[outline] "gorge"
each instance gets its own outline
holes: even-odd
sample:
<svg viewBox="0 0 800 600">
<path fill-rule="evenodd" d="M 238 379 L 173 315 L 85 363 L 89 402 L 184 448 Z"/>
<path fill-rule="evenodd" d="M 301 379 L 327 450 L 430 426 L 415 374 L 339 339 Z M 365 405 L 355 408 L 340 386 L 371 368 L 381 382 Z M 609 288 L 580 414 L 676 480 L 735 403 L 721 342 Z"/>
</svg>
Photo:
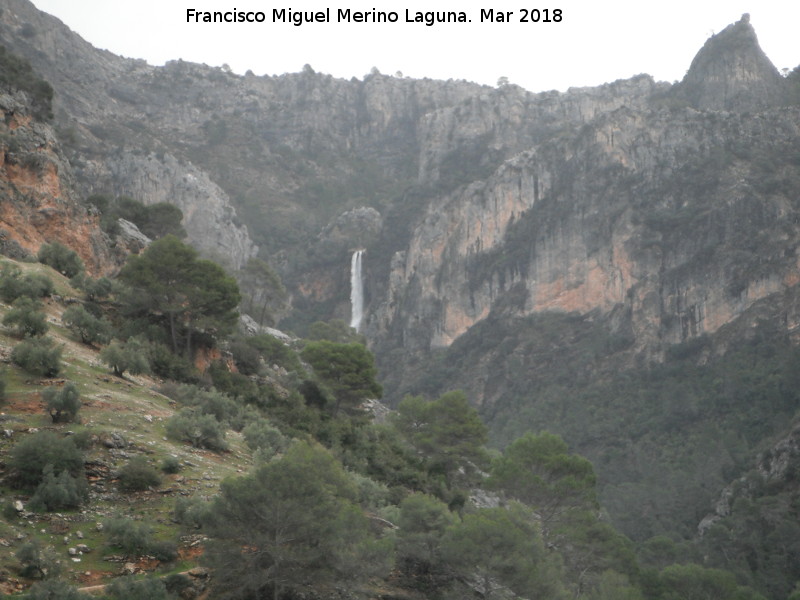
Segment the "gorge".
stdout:
<svg viewBox="0 0 800 600">
<path fill-rule="evenodd" d="M 179 60 L 157 67 L 97 50 L 26 0 L 8 0 L 0 16 L 0 44 L 25 57 L 54 88 L 52 127 L 21 120 L 12 94 L 0 96 L 8 128 L 25 147 L 4 147 L 6 191 L 0 220 L 5 246 L 32 249 L 49 236 L 75 247 L 95 273 L 115 273 L 122 259 L 96 229 L 97 209 L 85 200 L 95 194 L 133 197 L 147 204 L 167 201 L 181 208 L 190 243 L 234 272 L 256 256 L 275 267 L 288 291 L 292 307 L 277 326 L 302 336 L 318 321 L 342 320 L 365 337 L 377 361 L 385 402 L 395 407 L 407 393 L 431 398 L 460 388 L 489 426 L 493 446 L 499 449 L 527 431 L 552 431 L 596 465 L 600 502 L 612 523 L 638 543 L 665 535 L 690 541 L 731 515 L 732 508 L 718 507 L 721 492 L 734 489 L 750 502 L 762 497 L 740 482 L 760 468 L 781 483 L 780 515 L 792 514 L 797 492 L 789 467 L 768 467 L 776 456 L 796 458 L 795 424 L 800 398 L 789 382 L 796 367 L 800 298 L 800 70 L 783 77 L 767 58 L 746 15 L 706 41 L 680 82 L 670 84 L 642 75 L 596 87 L 534 94 L 511 84 L 488 88 L 464 81 L 418 80 L 373 73 L 360 80 L 342 80 L 307 69 L 277 77 L 244 76 Z"/>
</svg>

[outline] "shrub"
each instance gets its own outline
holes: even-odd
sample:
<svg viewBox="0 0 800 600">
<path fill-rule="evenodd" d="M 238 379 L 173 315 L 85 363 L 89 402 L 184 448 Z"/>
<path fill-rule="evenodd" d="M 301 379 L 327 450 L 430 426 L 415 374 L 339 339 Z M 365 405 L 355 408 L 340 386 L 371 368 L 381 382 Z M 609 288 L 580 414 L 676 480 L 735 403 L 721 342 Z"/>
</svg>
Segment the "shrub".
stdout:
<svg viewBox="0 0 800 600">
<path fill-rule="evenodd" d="M 192 586 L 191 578 L 181 573 L 173 573 L 163 578 L 163 582 L 168 592 L 172 594 L 180 596 L 183 591 Z"/>
<path fill-rule="evenodd" d="M 167 379 L 184 382 L 192 382 L 198 380 L 198 374 L 195 368 L 191 362 L 183 357 L 174 354 L 166 345 L 159 343 L 151 343 L 149 349 L 149 355 L 150 367 L 153 373 L 158 376 Z"/>
<path fill-rule="evenodd" d="M 48 328 L 46 316 L 42 311 L 42 305 L 38 301 L 27 296 L 21 296 L 14 301 L 12 309 L 7 312 L 3 319 L 3 325 L 10 328 L 14 334 L 20 337 L 31 337 L 42 336 L 47 332 Z"/>
<path fill-rule="evenodd" d="M 109 544 L 118 548 L 127 554 L 136 556 L 146 554 L 151 555 L 161 561 L 170 561 L 177 558 L 177 550 L 175 544 L 168 542 L 157 541 L 153 539 L 152 531 L 149 526 L 143 523 L 137 523 L 126 518 L 120 517 L 104 521 L 103 527 L 107 534 Z"/>
<path fill-rule="evenodd" d="M 143 523 L 137 523 L 127 518 L 121 517 L 116 517 L 103 522 L 103 529 L 106 533 L 109 544 L 130 555 L 138 555 L 145 554 L 147 550 L 153 543 L 152 532 L 149 526 Z"/>
<path fill-rule="evenodd" d="M 51 511 L 78 507 L 88 499 L 88 486 L 84 477 L 76 478 L 71 475 L 65 470 L 55 476 L 52 465 L 48 464 L 44 471 L 44 479 L 37 488 L 28 505 L 33 511 Z"/>
<path fill-rule="evenodd" d="M 288 371 L 303 371 L 300 361 L 296 352 L 280 340 L 268 334 L 262 334 L 247 339 L 247 344 L 257 349 L 259 353 L 269 365 L 276 364 L 283 367 Z"/>
<path fill-rule="evenodd" d="M 28 593 L 21 597 L 21 600 L 86 600 L 86 595 L 78 591 L 78 589 L 59 579 L 48 579 L 48 580 L 35 583 L 30 589 Z"/>
<path fill-rule="evenodd" d="M 77 289 L 83 291 L 87 300 L 92 301 L 97 301 L 107 298 L 111 293 L 114 287 L 113 281 L 105 277 L 101 277 L 97 279 L 90 278 L 81 273 L 71 279 L 70 284 Z"/>
<path fill-rule="evenodd" d="M 224 451 L 229 448 L 225 440 L 225 432 L 223 427 L 217 419 L 211 414 L 202 414 L 195 409 L 188 408 L 182 410 L 167 421 L 166 426 L 167 436 L 174 440 L 190 442 L 194 447 L 204 448 L 216 451 Z"/>
<path fill-rule="evenodd" d="M 11 354 L 12 362 L 33 375 L 41 377 L 56 377 L 60 373 L 62 348 L 54 346 L 53 340 L 47 337 L 38 337 L 24 340 L 15 346 Z"/>
<path fill-rule="evenodd" d="M 271 425 L 268 421 L 263 419 L 249 423 L 242 431 L 243 435 L 248 446 L 254 451 L 260 450 L 265 457 L 271 457 L 287 448 L 289 442 L 284 435 L 275 427 Z"/>
<path fill-rule="evenodd" d="M 231 372 L 223 361 L 216 361 L 209 366 L 207 373 L 210 376 L 215 388 L 231 397 L 238 398 L 245 400 L 256 396 L 258 392 L 256 384 L 247 377 L 241 373 Z"/>
<path fill-rule="evenodd" d="M 114 580 L 107 586 L 106 590 L 110 600 L 168 600 L 169 596 L 165 584 L 159 579 L 151 577 L 141 580 L 137 580 L 131 577 L 122 577 Z"/>
<path fill-rule="evenodd" d="M 118 475 L 118 485 L 121 490 L 126 492 L 141 491 L 160 485 L 160 477 L 157 471 L 142 457 L 136 457 L 129 461 L 120 471 Z"/>
<path fill-rule="evenodd" d="M 0 299 L 7 303 L 11 303 L 18 298 L 24 296 L 36 299 L 52 295 L 54 288 L 53 284 L 49 277 L 41 273 L 31 273 L 23 276 L 19 267 L 13 264 L 8 263 L 3 265 L 2 270 L 0 270 Z"/>
<path fill-rule="evenodd" d="M 111 367 L 114 374 L 119 377 L 122 377 L 126 371 L 134 375 L 149 372 L 150 368 L 150 363 L 147 357 L 146 348 L 144 344 L 136 338 L 129 338 L 126 342 L 122 343 L 117 340 L 112 341 L 109 345 L 100 352 L 100 358 Z"/>
<path fill-rule="evenodd" d="M 46 389 L 42 394 L 42 398 L 46 404 L 53 423 L 66 422 L 71 422 L 76 420 L 77 414 L 81 406 L 80 394 L 76 385 L 72 382 L 68 382 L 59 390 L 52 387 Z"/>
<path fill-rule="evenodd" d="M 194 408 L 200 413 L 212 415 L 218 421 L 227 425 L 237 431 L 241 430 L 247 420 L 258 414 L 255 410 L 249 407 L 243 408 L 230 396 L 215 389 L 205 390 L 193 385 L 182 385 L 168 384 L 160 388 L 164 394 L 183 405 Z"/>
<path fill-rule="evenodd" d="M 39 485 L 44 479 L 47 466 L 51 466 L 53 473 L 60 473 L 64 471 L 75 477 L 81 477 L 83 473 L 84 458 L 82 453 L 75 445 L 71 437 L 61 437 L 49 431 L 42 431 L 24 439 L 11 448 L 7 461 L 9 480 L 13 486 L 21 488 L 32 488 Z"/>
<path fill-rule="evenodd" d="M 203 522 L 205 522 L 208 518 L 210 507 L 209 503 L 198 498 L 178 498 L 175 503 L 173 514 L 174 521 L 180 524 L 197 529 L 201 528 Z"/>
<path fill-rule="evenodd" d="M 45 243 L 40 247 L 37 257 L 40 262 L 49 266 L 55 270 L 69 278 L 72 278 L 84 271 L 84 265 L 82 260 L 76 252 L 60 243 L 56 241 L 49 244 Z"/>
<path fill-rule="evenodd" d="M 252 345 L 242 340 L 238 340 L 230 343 L 230 350 L 234 361 L 239 372 L 243 375 L 254 375 L 258 373 L 261 363 L 261 356 L 259 350 Z"/>
<path fill-rule="evenodd" d="M 62 316 L 62 321 L 69 330 L 83 343 L 89 345 L 97 343 L 106 343 L 110 337 L 110 332 L 111 328 L 108 322 L 103 319 L 99 319 L 90 313 L 82 306 L 74 305 L 66 309 Z"/>
<path fill-rule="evenodd" d="M 163 459 L 161 466 L 161 471 L 166 474 L 174 474 L 178 473 L 181 469 L 181 465 L 179 460 L 174 456 L 168 456 Z"/>
<path fill-rule="evenodd" d="M 33 115 L 38 119 L 46 120 L 53 117 L 52 106 L 53 88 L 48 82 L 38 76 L 26 59 L 10 52 L 4 46 L 0 46 L 0 84 L 20 89 L 26 92 L 31 100 Z M 19 30 L 23 36 L 28 38 L 36 35 L 36 31 L 32 24 L 25 22 Z"/>
<path fill-rule="evenodd" d="M 22 567 L 21 572 L 21 576 L 37 579 L 46 579 L 52 577 L 57 577 L 61 570 L 61 564 L 52 548 L 42 546 L 38 540 L 34 540 L 23 544 L 16 553 L 16 557 L 20 562 Z"/>
</svg>

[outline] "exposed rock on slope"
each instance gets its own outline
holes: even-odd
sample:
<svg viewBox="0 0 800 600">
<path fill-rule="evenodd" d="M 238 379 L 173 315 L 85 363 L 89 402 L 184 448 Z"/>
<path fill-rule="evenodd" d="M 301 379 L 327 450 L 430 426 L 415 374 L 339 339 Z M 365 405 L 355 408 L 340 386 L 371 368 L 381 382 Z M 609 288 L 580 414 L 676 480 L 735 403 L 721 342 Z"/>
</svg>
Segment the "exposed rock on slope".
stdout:
<svg viewBox="0 0 800 600">
<path fill-rule="evenodd" d="M 709 39 L 694 59 L 688 72 L 676 91 L 685 97 L 695 108 L 738 111 L 761 110 L 780 105 L 786 96 L 785 84 L 777 70 L 760 48 L 755 31 L 749 21 L 749 15 L 745 14 L 740 21 L 727 27 L 723 31 Z"/>
<path fill-rule="evenodd" d="M 42 243 L 58 241 L 77 251 L 90 271 L 96 274 L 115 269 L 115 259 L 105 235 L 100 231 L 98 216 L 90 213 L 77 200 L 72 189 L 73 181 L 69 164 L 64 158 L 54 132 L 49 125 L 36 120 L 31 116 L 28 98 L 24 93 L 0 88 L 0 112 L 4 118 L 0 122 L 0 238 L 4 252 L 12 256 L 20 257 L 26 254 L 36 254 Z"/>
<path fill-rule="evenodd" d="M 128 195 L 148 204 L 165 201 L 178 205 L 186 215 L 184 224 L 191 241 L 204 252 L 238 268 L 257 251 L 245 228 L 238 220 L 228 195 L 187 159 L 179 160 L 163 153 L 166 148 L 146 125 L 154 119 L 153 109 L 142 102 L 148 98 L 136 90 L 135 81 L 151 78 L 155 69 L 140 61 L 126 59 L 94 48 L 54 18 L 39 11 L 28 0 L 9 0 L 0 17 L 0 41 L 26 57 L 57 91 L 54 106 L 60 129 L 69 133 L 71 158 L 75 165 L 76 185 L 79 194 L 85 197 L 93 193 Z M 181 119 L 179 110 L 160 114 L 164 120 Z M 142 156 L 142 150 L 159 149 L 158 159 L 153 154 Z M 155 124 L 175 131 L 178 124 Z M 195 116 L 191 112 L 184 117 L 191 119 Z"/>
</svg>

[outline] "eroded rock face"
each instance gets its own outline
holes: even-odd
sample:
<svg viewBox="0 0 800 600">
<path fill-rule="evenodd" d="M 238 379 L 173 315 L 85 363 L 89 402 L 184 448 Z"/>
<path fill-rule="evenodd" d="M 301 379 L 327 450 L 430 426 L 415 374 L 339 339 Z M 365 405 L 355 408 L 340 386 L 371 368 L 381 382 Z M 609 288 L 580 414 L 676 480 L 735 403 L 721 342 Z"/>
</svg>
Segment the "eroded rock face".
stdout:
<svg viewBox="0 0 800 600">
<path fill-rule="evenodd" d="M 158 157 L 154 155 L 141 156 L 133 153 L 124 153 L 100 163 L 94 163 L 92 171 L 97 173 L 99 179 L 102 173 L 117 195 L 129 195 L 133 197 L 146 199 L 146 204 L 165 202 L 178 206 L 183 211 L 183 224 L 193 245 L 204 254 L 214 258 L 220 263 L 238 270 L 257 250 L 242 223 L 238 221 L 226 194 L 210 180 L 207 174 L 190 164 L 181 164 L 174 156 L 167 154 Z"/>
<path fill-rule="evenodd" d="M 787 98 L 785 82 L 763 54 L 747 17 L 712 38 L 698 54 L 682 83 L 672 86 L 643 75 L 593 88 L 533 94 L 511 84 L 496 89 L 460 81 L 415 80 L 372 74 L 360 81 L 336 79 L 310 70 L 279 77 L 236 76 L 223 70 L 177 61 L 158 68 L 99 52 L 23 0 L 12 0 L 1 18 L 0 38 L 14 43 L 58 89 L 58 106 L 76 135 L 73 151 L 81 158 L 78 179 L 87 190 L 131 195 L 147 202 L 172 201 L 183 209 L 191 241 L 213 256 L 239 267 L 255 250 L 238 215 L 247 213 L 247 226 L 261 225 L 259 242 L 285 280 L 298 307 L 314 307 L 327 318 L 348 314 L 350 253 L 363 245 L 366 301 L 364 331 L 377 353 L 400 347 L 409 353 L 447 347 L 494 311 L 513 317 L 548 311 L 612 314 L 649 356 L 667 345 L 718 330 L 759 301 L 797 285 L 796 167 L 798 108 L 782 106 Z M 27 39 L 18 34 L 22 22 L 30 22 L 35 35 Z M 65 64 L 64 56 L 72 57 L 80 69 Z"/>
<path fill-rule="evenodd" d="M 727 27 L 709 39 L 694 59 L 688 72 L 676 91 L 698 109 L 732 110 L 736 111 L 761 110 L 779 105 L 784 97 L 783 82 L 777 70 L 760 48 L 755 31 L 749 21 L 749 15 L 745 13 L 740 21 Z"/>
<path fill-rule="evenodd" d="M 90 273 L 97 274 L 113 271 L 120 257 L 113 254 L 106 237 L 100 230 L 98 215 L 92 213 L 78 201 L 73 190 L 74 181 L 69 163 L 65 158 L 52 128 L 32 118 L 27 96 L 21 92 L 0 89 L 0 139 L 0 235 L 4 249 L 12 256 L 35 255 L 42 243 L 58 241 L 78 252 Z"/>
<path fill-rule="evenodd" d="M 790 190 L 796 177 L 790 159 L 798 149 L 800 114 L 796 109 L 779 109 L 756 117 L 685 110 L 679 114 L 621 109 L 594 121 L 577 139 L 543 145 L 504 163 L 488 180 L 475 183 L 431 204 L 405 250 L 394 257 L 386 300 L 374 311 L 373 336 L 391 331 L 396 319 L 404 323 L 404 337 L 435 347 L 447 346 L 491 311 L 499 297 L 511 290 L 525 290 L 525 300 L 515 308 L 517 316 L 549 310 L 584 313 L 595 310 L 606 313 L 619 306 L 628 306 L 640 343 L 674 343 L 719 329 L 760 299 L 797 284 L 798 258 L 795 249 L 800 232 L 788 214 L 795 214 Z M 787 177 L 779 184 L 753 165 L 753 155 L 770 162 Z M 749 140 L 746 152 L 736 147 L 743 138 Z"/>
<path fill-rule="evenodd" d="M 73 185 L 77 196 L 86 197 L 94 193 L 129 196 L 148 204 L 164 201 L 176 204 L 185 212 L 184 226 L 191 242 L 205 255 L 236 268 L 244 264 L 257 250 L 243 224 L 239 222 L 228 195 L 189 159 L 178 160 L 154 137 L 150 125 L 175 131 L 185 120 L 198 116 L 189 110 L 168 108 L 156 119 L 152 113 L 152 96 L 139 90 L 138 82 L 152 79 L 155 68 L 140 60 L 127 59 L 94 48 L 63 25 L 59 20 L 39 11 L 28 0 L 10 0 L 0 16 L 0 42 L 32 62 L 34 69 L 56 89 L 54 106 L 59 126 L 70 138 L 70 158 L 75 165 Z M 158 149 L 157 154 L 142 149 Z"/>
</svg>

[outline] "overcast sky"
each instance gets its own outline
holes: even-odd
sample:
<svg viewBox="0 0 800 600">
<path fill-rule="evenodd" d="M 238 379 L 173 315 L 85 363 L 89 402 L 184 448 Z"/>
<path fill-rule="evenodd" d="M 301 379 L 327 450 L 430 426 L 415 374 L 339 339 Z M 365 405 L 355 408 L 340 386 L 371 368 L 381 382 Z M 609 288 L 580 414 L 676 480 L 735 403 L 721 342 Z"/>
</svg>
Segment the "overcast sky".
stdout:
<svg viewBox="0 0 800 600">
<path fill-rule="evenodd" d="M 494 86 L 501 76 L 531 91 L 597 85 L 645 72 L 667 82 L 681 79 L 706 39 L 749 12 L 763 49 L 778 69 L 800 65 L 800 2 L 791 0 L 677 0 L 658 3 L 628 0 L 557 0 L 538 4 L 530 0 L 388 1 L 361 3 L 351 0 L 301 0 L 284 3 L 250 0 L 138 0 L 131 2 L 104 0 L 32 0 L 37 7 L 57 17 L 92 44 L 127 57 L 143 58 L 155 66 L 177 58 L 214 66 L 229 65 L 235 72 L 273 75 L 299 71 L 307 63 L 317 71 L 347 78 L 361 78 L 375 66 L 385 75 L 399 72 L 415 78 L 464 79 Z M 203 11 L 264 11 L 268 21 L 260 24 L 187 24 L 187 7 Z M 337 9 L 395 11 L 399 22 L 350 24 L 336 22 Z M 272 23 L 272 10 L 283 8 L 299 11 L 331 10 L 331 23 Z M 464 11 L 472 22 L 431 25 L 406 23 L 406 9 L 412 17 L 418 11 Z M 521 23 L 524 9 L 561 10 L 562 22 Z M 481 8 L 512 12 L 510 23 L 480 22 Z"/>
</svg>

